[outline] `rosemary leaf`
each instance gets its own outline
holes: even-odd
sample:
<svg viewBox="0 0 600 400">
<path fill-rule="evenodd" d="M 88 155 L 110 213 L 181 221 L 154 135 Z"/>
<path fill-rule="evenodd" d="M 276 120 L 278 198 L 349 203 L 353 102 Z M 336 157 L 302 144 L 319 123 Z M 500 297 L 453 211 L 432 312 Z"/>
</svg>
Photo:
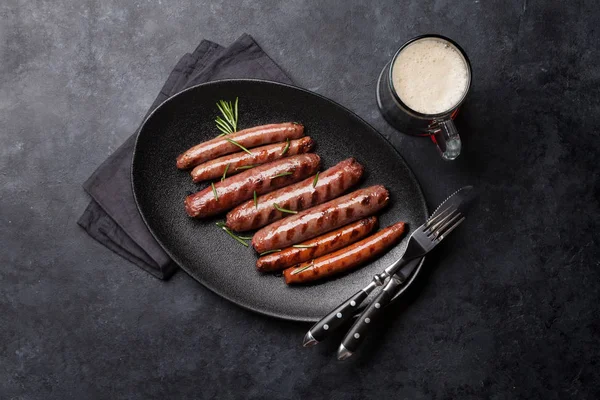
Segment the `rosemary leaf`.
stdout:
<svg viewBox="0 0 600 400">
<path fill-rule="evenodd" d="M 319 177 L 319 173 L 318 171 L 314 179 L 312 184 L 313 188 L 315 188 L 317 184 Z"/>
<path fill-rule="evenodd" d="M 214 183 L 211 182 L 211 185 L 214 197 L 215 197 L 216 201 L 220 200 L 219 199 Z"/>
<path fill-rule="evenodd" d="M 236 167 L 236 171 L 241 170 L 245 170 L 253 168 L 261 164 L 254 164 L 252 165 L 248 165 L 244 166 Z"/>
<path fill-rule="evenodd" d="M 237 236 L 230 231 L 230 230 L 226 228 L 222 228 L 225 232 L 237 241 L 246 247 L 248 247 L 248 243 L 247 243 Z"/>
<path fill-rule="evenodd" d="M 314 265 L 312 261 L 311 262 L 311 263 L 301 268 L 298 268 L 293 271 L 292 271 L 290 275 L 295 275 L 308 269 L 313 267 Z"/>
<path fill-rule="evenodd" d="M 257 208 L 258 203 L 257 198 L 257 194 L 255 190 L 253 194 L 255 208 Z"/>
<path fill-rule="evenodd" d="M 273 176 L 269 179 L 279 178 L 278 177 L 288 176 L 293 174 L 293 172 L 288 172 L 290 171 L 286 172 L 284 172 Z"/>
<path fill-rule="evenodd" d="M 299 211 L 290 210 L 280 207 L 277 203 L 273 203 L 274 208 L 281 212 L 293 214 L 297 214 L 298 212 Z"/>
<path fill-rule="evenodd" d="M 217 106 L 225 118 L 225 120 L 229 122 L 231 119 L 231 115 L 228 109 L 228 103 L 222 100 L 220 100 L 217 104 Z"/>
<path fill-rule="evenodd" d="M 250 240 L 254 237 L 252 236 L 240 236 L 238 235 L 239 238 L 245 240 Z"/>
<path fill-rule="evenodd" d="M 237 142 L 231 139 L 227 138 L 224 139 L 231 143 L 237 146 L 247 153 L 251 155 L 254 155 L 249 150 Z"/>
<path fill-rule="evenodd" d="M 234 108 L 234 117 L 235 125 L 234 130 L 237 131 L 238 112 L 238 97 L 236 97 Z"/>
<path fill-rule="evenodd" d="M 229 162 L 226 167 L 222 176 L 221 181 L 224 181 L 226 177 L 228 170 L 230 166 Z"/>
<path fill-rule="evenodd" d="M 281 154 L 281 155 L 285 155 L 288 150 L 289 150 L 290 144 L 289 138 L 287 138 L 286 141 L 286 145 L 283 150 Z"/>
<path fill-rule="evenodd" d="M 231 126 L 219 116 L 215 121 L 218 129 L 225 134 L 229 134 L 233 132 Z"/>
<path fill-rule="evenodd" d="M 248 247 L 248 242 L 247 244 L 244 240 L 243 241 L 244 237 L 240 237 L 236 235 L 232 232 L 226 227 L 225 223 L 221 222 L 217 222 L 216 225 L 226 232 L 227 234 L 240 243 L 246 247 Z"/>
<path fill-rule="evenodd" d="M 283 250 L 279 249 L 273 249 L 275 250 L 271 250 L 260 253 L 259 256 L 261 256 L 277 252 L 281 252 Z"/>
<path fill-rule="evenodd" d="M 297 248 L 312 248 L 317 246 L 317 244 L 313 244 L 311 245 L 292 245 L 292 247 Z"/>
</svg>

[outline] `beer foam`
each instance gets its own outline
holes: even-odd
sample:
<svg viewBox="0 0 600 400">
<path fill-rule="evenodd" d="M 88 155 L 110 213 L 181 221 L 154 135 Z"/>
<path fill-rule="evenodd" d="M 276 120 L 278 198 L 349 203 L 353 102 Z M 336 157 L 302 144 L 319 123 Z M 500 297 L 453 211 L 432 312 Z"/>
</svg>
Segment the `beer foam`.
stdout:
<svg viewBox="0 0 600 400">
<path fill-rule="evenodd" d="M 436 38 L 424 38 L 411 43 L 400 52 L 395 61 L 392 70 L 392 81 L 394 89 L 404 104 L 413 110 L 425 114 L 437 114 L 451 110 L 459 103 L 468 89 L 469 81 L 469 73 L 466 60 L 463 56 L 455 47 L 445 40 Z"/>
</svg>

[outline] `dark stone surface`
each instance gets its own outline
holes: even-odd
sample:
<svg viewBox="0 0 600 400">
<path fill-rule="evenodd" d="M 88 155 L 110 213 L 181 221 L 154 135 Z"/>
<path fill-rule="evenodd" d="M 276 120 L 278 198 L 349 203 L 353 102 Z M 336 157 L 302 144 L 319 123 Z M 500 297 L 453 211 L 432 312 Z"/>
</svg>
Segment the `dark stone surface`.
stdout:
<svg viewBox="0 0 600 400">
<path fill-rule="evenodd" d="M 354 2 L 314 1 L 160 2 L 3 0 L 0 6 L 0 362 L 0 399 L 162 398 L 328 398 L 332 399 L 393 398 L 567 398 L 592 399 L 600 397 L 599 217 L 600 89 L 598 9 L 594 1 L 470 1 Z M 204 38 L 227 45 L 244 32 L 250 33 L 297 83 L 348 106 L 392 139 L 417 175 L 432 207 L 458 186 L 471 182 L 482 190 L 479 206 L 463 229 L 428 260 L 428 272 L 404 302 L 397 305 L 358 355 L 342 364 L 334 360 L 335 340 L 308 350 L 298 346 L 308 325 L 278 321 L 247 312 L 215 296 L 183 273 L 164 283 L 116 256 L 86 235 L 75 223 L 88 201 L 80 184 L 135 129 L 177 59 Z M 428 140 L 396 135 L 377 113 L 374 92 L 378 72 L 403 40 L 428 31 L 452 36 L 467 50 L 474 68 L 474 87 L 459 122 L 466 144 L 459 161 L 444 163 Z"/>
</svg>

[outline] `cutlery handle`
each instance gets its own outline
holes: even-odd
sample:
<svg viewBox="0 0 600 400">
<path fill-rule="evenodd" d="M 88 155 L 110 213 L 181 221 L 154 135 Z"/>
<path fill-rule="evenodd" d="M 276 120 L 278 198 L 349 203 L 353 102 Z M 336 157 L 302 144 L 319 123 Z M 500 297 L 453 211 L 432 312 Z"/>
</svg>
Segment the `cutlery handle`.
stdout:
<svg viewBox="0 0 600 400">
<path fill-rule="evenodd" d="M 356 310 L 361 303 L 368 297 L 368 293 L 364 290 L 358 292 L 332 311 L 310 328 L 306 336 L 304 344 L 306 346 L 313 345 L 325 339 L 329 333 L 337 329 L 346 321 L 352 318 L 355 314 Z"/>
<path fill-rule="evenodd" d="M 369 305 L 357 319 L 344 338 L 338 352 L 338 359 L 342 360 L 352 355 L 359 347 L 368 333 L 370 327 L 383 313 L 386 306 L 390 303 L 398 289 L 402 285 L 403 281 L 397 276 L 393 276 L 384 288 L 373 300 Z"/>
</svg>

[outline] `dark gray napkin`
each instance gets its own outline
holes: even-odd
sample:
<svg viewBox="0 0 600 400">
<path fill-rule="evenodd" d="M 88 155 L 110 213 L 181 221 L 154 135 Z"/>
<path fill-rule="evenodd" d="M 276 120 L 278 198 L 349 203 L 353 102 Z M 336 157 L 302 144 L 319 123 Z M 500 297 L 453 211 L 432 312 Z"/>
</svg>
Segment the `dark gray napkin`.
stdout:
<svg viewBox="0 0 600 400">
<path fill-rule="evenodd" d="M 137 131 L 98 168 L 83 185 L 87 193 L 93 198 L 78 222 L 92 237 L 111 250 L 155 276 L 164 280 L 172 275 L 177 268 L 153 237 L 145 225 L 136 207 L 131 188 L 130 170 Z M 290 79 L 260 47 L 251 36 L 244 34 L 227 48 L 206 40 L 202 41 L 193 53 L 184 55 L 176 65 L 145 117 L 169 97 L 185 89 L 198 84 L 214 80 L 234 78 L 256 78 L 287 83 L 291 83 Z"/>
</svg>

